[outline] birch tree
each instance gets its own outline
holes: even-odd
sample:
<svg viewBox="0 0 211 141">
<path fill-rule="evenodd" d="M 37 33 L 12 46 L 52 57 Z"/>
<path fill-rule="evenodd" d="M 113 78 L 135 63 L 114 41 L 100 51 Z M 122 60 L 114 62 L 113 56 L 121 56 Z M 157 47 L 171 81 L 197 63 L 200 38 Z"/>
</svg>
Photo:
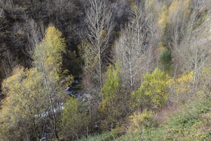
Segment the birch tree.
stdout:
<svg viewBox="0 0 211 141">
<path fill-rule="evenodd" d="M 133 92 L 135 84 L 138 82 L 139 78 L 137 78 L 140 74 L 141 70 L 145 69 L 147 64 L 148 61 L 149 63 L 149 60 L 145 61 L 145 55 L 147 52 L 147 46 L 146 39 L 149 32 L 148 28 L 147 27 L 147 21 L 140 7 L 139 8 L 135 6 L 132 8 L 131 15 L 131 22 L 126 26 L 125 30 L 123 29 L 121 33 L 121 35 L 115 46 L 115 51 L 116 59 L 119 61 L 121 69 L 121 79 L 123 87 Z"/>
<path fill-rule="evenodd" d="M 211 43 L 210 36 L 210 16 L 207 17 L 199 27 L 197 24 L 196 12 L 195 14 L 194 12 L 191 16 L 189 23 L 187 25 L 186 31 L 184 35 L 184 37 L 185 37 L 181 43 L 174 51 L 174 57 L 175 55 L 174 61 L 176 61 L 176 60 L 180 62 L 178 68 L 179 68 L 179 72 L 186 71 L 184 70 L 192 71 L 195 73 L 193 75 L 194 79 L 194 83 L 198 83 L 199 75 L 204 66 L 206 66 L 208 61 L 209 61 L 210 55 L 210 41 Z"/>
<path fill-rule="evenodd" d="M 93 89 L 96 89 L 96 93 L 100 94 L 99 93 L 103 85 L 103 73 L 106 69 L 105 61 L 106 57 L 106 53 L 108 52 L 109 44 L 109 39 L 112 31 L 114 27 L 114 25 L 112 21 L 112 12 L 109 10 L 108 5 L 108 0 L 89 0 L 89 4 L 87 9 L 86 10 L 86 21 L 87 27 L 85 31 L 85 35 L 83 38 L 83 43 L 81 44 L 82 56 L 84 58 L 85 62 L 84 66 L 85 70 L 85 74 L 86 73 L 91 75 L 91 80 L 93 84 Z M 90 62 L 86 60 L 91 60 L 94 62 L 88 63 Z M 94 76 L 90 73 L 95 72 Z"/>
</svg>

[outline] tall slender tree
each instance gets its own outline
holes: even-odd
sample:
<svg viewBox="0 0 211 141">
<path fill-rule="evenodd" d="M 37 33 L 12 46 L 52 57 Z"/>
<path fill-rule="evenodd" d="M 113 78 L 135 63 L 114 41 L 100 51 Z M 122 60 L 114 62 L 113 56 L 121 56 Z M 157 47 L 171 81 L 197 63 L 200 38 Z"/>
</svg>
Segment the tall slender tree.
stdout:
<svg viewBox="0 0 211 141">
<path fill-rule="evenodd" d="M 147 36 L 149 35 L 150 31 L 147 24 L 148 24 L 148 19 L 141 8 L 141 5 L 137 7 L 137 6 L 133 5 L 131 12 L 131 16 L 130 21 L 127 25 L 126 28 L 122 30 L 121 35 L 118 41 L 116 42 L 115 47 L 115 52 L 116 60 L 118 60 L 120 64 L 121 70 L 121 75 L 120 75 L 123 86 L 131 92 L 135 89 L 135 83 L 137 86 L 138 79 L 140 80 L 138 76 L 139 76 L 141 71 L 147 68 L 147 64 L 149 63 L 150 59 L 146 60 L 145 54 L 147 53 Z"/>
<path fill-rule="evenodd" d="M 89 4 L 87 9 L 86 10 L 86 21 L 87 27 L 85 31 L 85 35 L 83 38 L 83 42 L 85 42 L 81 44 L 82 50 L 82 57 L 84 58 L 85 62 L 84 68 L 86 74 L 91 75 L 91 83 L 92 83 L 96 93 L 99 94 L 101 89 L 103 85 L 103 72 L 105 72 L 106 68 L 105 61 L 106 55 L 108 51 L 109 45 L 109 41 L 114 25 L 112 19 L 112 13 L 109 9 L 108 4 L 108 0 L 89 0 Z M 94 72 L 94 74 L 91 73 Z M 89 61 L 92 60 L 91 62 Z"/>
</svg>

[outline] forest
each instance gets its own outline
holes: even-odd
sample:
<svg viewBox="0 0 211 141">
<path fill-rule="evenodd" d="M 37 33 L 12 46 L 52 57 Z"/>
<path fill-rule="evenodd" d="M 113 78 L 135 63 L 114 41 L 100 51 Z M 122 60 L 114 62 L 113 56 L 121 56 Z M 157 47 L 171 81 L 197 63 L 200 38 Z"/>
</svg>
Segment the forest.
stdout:
<svg viewBox="0 0 211 141">
<path fill-rule="evenodd" d="M 0 141 L 127 141 L 190 141 L 194 140 L 201 141 L 211 140 L 211 31 L 211 0 L 0 0 Z"/>
</svg>

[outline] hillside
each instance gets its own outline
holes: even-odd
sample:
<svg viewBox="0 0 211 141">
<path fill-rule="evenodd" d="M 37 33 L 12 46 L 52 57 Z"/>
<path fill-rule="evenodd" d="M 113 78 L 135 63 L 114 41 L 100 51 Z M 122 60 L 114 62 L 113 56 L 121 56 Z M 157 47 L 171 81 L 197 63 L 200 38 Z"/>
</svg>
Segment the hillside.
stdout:
<svg viewBox="0 0 211 141">
<path fill-rule="evenodd" d="M 143 140 L 150 141 L 173 140 L 211 140 L 211 106 L 210 102 L 211 96 L 211 60 L 211 10 L 211 1 L 207 0 L 50 0 L 0 0 L 0 7 L 0 130 L 0 141 L 43 141 L 47 140 L 68 141 L 72 140 L 87 141 L 101 141 L 106 140 L 129 141 Z"/>
</svg>

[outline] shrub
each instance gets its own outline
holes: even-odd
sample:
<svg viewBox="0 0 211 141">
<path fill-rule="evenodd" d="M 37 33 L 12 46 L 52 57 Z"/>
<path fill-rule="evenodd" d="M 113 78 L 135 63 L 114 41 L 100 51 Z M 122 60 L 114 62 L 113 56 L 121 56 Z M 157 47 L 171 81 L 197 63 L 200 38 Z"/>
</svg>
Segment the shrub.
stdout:
<svg viewBox="0 0 211 141">
<path fill-rule="evenodd" d="M 144 109 L 142 113 L 135 113 L 131 116 L 130 117 L 131 124 L 128 130 L 129 133 L 134 133 L 139 132 L 139 133 L 144 131 L 144 129 L 152 127 L 154 123 L 153 122 L 153 115 L 154 115 L 152 111 L 148 111 L 147 109 Z"/>
<path fill-rule="evenodd" d="M 179 102 L 184 101 L 191 98 L 191 92 L 194 80 L 193 73 L 193 71 L 190 72 L 186 71 L 177 78 L 173 78 L 168 80 L 171 95 L 169 97 L 170 100 L 174 102 Z"/>
<path fill-rule="evenodd" d="M 133 92 L 133 97 L 138 100 L 136 100 L 136 104 L 133 106 L 147 105 L 157 107 L 159 107 L 163 105 L 167 99 L 168 95 L 168 84 L 167 82 L 169 78 L 169 76 L 163 72 L 156 68 L 152 73 L 147 73 L 144 77 L 144 81 L 141 86 L 138 90 Z"/>
<path fill-rule="evenodd" d="M 87 116 L 87 112 L 84 107 L 80 107 L 80 102 L 79 104 L 78 100 L 71 98 L 70 97 L 64 105 L 64 110 L 63 110 L 61 119 L 58 124 L 61 130 L 60 134 L 59 132 L 61 138 L 65 140 L 75 139 L 79 137 L 79 135 L 81 135 L 86 134 L 82 132 L 86 132 L 86 128 L 88 125 L 89 119 Z"/>
</svg>

